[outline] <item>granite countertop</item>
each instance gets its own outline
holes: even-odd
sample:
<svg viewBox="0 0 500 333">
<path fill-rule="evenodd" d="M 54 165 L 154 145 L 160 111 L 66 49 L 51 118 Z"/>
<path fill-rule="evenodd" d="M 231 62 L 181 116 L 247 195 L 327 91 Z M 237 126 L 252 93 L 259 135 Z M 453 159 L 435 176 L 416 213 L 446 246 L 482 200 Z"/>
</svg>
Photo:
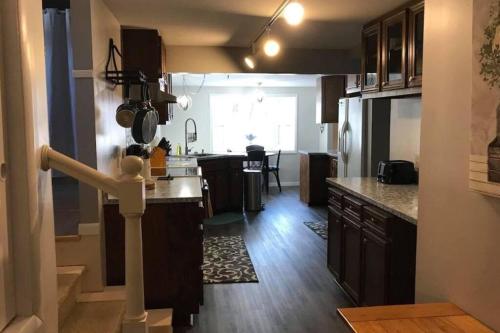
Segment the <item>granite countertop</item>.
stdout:
<svg viewBox="0 0 500 333">
<path fill-rule="evenodd" d="M 177 177 L 172 180 L 157 180 L 155 189 L 151 190 L 146 190 L 146 203 L 185 203 L 198 202 L 203 200 L 203 197 L 201 187 L 201 178 L 196 176 L 192 177 Z M 108 204 L 118 204 L 118 198 L 108 194 L 108 197 L 105 203 Z"/>
<path fill-rule="evenodd" d="M 312 151 L 303 150 L 299 150 L 299 154 L 312 155 L 327 155 L 331 157 L 338 157 L 338 151 L 336 150 L 327 150 L 326 152 Z"/>
<path fill-rule="evenodd" d="M 337 186 L 349 193 L 359 197 L 370 203 L 395 215 L 407 221 L 416 225 L 418 216 L 418 185 L 394 185 L 384 184 L 377 182 L 376 178 L 364 177 L 351 177 L 349 178 L 327 178 L 327 183 Z"/>
</svg>

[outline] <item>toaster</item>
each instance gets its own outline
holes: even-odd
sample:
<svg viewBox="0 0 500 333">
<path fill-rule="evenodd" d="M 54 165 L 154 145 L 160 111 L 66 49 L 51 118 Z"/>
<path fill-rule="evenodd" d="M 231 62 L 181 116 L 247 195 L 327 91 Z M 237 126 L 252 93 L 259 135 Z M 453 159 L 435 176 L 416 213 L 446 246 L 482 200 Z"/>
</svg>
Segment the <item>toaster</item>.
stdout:
<svg viewBox="0 0 500 333">
<path fill-rule="evenodd" d="M 378 165 L 377 180 L 382 183 L 389 184 L 409 184 L 416 183 L 417 178 L 414 163 L 409 161 L 399 160 L 389 160 L 385 161 L 380 161 Z"/>
</svg>

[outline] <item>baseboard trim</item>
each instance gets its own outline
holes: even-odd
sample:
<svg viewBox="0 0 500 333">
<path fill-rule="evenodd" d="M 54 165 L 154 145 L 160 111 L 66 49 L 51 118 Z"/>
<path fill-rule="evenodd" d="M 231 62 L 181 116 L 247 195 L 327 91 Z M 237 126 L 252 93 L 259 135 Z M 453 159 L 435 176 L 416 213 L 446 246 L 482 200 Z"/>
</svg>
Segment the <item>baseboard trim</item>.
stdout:
<svg viewBox="0 0 500 333">
<path fill-rule="evenodd" d="M 300 183 L 298 182 L 281 182 L 281 186 L 284 187 L 294 187 L 299 186 Z M 270 182 L 269 187 L 278 187 L 277 183 L 271 183 Z"/>
<path fill-rule="evenodd" d="M 58 242 L 74 242 L 82 240 L 80 235 L 67 235 L 65 236 L 55 236 L 55 241 Z"/>
<path fill-rule="evenodd" d="M 99 235 L 101 226 L 100 223 L 80 223 L 78 226 L 78 233 L 80 236 L 85 235 Z"/>
</svg>

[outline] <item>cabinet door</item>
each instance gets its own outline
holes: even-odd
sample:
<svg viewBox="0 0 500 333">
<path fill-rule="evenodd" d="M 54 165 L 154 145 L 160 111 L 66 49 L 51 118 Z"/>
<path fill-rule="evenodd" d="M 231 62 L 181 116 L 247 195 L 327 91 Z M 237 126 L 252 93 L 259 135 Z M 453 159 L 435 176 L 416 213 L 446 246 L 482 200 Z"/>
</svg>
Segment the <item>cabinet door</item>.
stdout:
<svg viewBox="0 0 500 333">
<path fill-rule="evenodd" d="M 400 89 L 405 87 L 406 79 L 406 24 L 406 9 L 386 19 L 382 23 L 382 90 Z"/>
<path fill-rule="evenodd" d="M 122 39 L 122 66 L 124 71 L 141 71 L 146 74 L 149 82 L 156 82 L 161 75 L 162 69 L 162 61 L 161 38 L 158 34 L 158 31 L 153 29 L 122 29 L 121 35 Z"/>
<path fill-rule="evenodd" d="M 342 220 L 343 224 L 342 241 L 342 256 L 343 260 L 342 279 L 342 285 L 347 292 L 354 300 L 359 305 L 361 266 L 361 226 L 345 215 L 343 215 Z"/>
<path fill-rule="evenodd" d="M 327 263 L 328 267 L 338 281 L 341 282 L 341 263 L 342 235 L 341 237 L 342 229 L 342 213 L 330 205 L 328 208 L 328 224 Z"/>
<path fill-rule="evenodd" d="M 316 123 L 338 123 L 338 113 L 339 107 L 338 103 L 340 98 L 345 97 L 345 84 L 346 79 L 344 75 L 333 75 L 331 76 L 324 76 L 318 79 L 317 86 L 318 92 L 317 92 L 316 115 Z"/>
<path fill-rule="evenodd" d="M 366 229 L 363 229 L 362 246 L 362 270 L 361 287 L 362 291 L 361 304 L 369 306 L 382 305 L 388 304 L 389 277 L 390 271 L 390 242 Z"/>
<path fill-rule="evenodd" d="M 243 207 L 243 173 L 241 169 L 235 169 L 233 168 L 229 171 L 231 172 L 230 183 L 230 192 L 231 210 L 237 210 L 241 211 Z"/>
<path fill-rule="evenodd" d="M 422 2 L 409 8 L 409 28 L 408 59 L 408 86 L 410 87 L 421 86 L 422 82 L 423 66 L 423 39 L 424 17 L 424 2 Z"/>
<path fill-rule="evenodd" d="M 362 35 L 362 69 L 361 88 L 363 92 L 377 91 L 379 90 L 380 74 L 380 24 L 378 23 L 364 29 Z"/>
<path fill-rule="evenodd" d="M 215 178 L 216 196 L 214 200 L 215 204 L 213 208 L 214 212 L 224 212 L 228 210 L 229 206 L 229 178 L 227 174 L 227 170 L 222 170 L 215 173 Z"/>
<path fill-rule="evenodd" d="M 216 202 L 217 195 L 216 180 L 216 176 L 215 172 L 209 172 L 203 171 L 203 178 L 206 179 L 207 183 L 208 183 L 208 187 L 212 209 L 213 212 L 216 212 Z"/>
</svg>

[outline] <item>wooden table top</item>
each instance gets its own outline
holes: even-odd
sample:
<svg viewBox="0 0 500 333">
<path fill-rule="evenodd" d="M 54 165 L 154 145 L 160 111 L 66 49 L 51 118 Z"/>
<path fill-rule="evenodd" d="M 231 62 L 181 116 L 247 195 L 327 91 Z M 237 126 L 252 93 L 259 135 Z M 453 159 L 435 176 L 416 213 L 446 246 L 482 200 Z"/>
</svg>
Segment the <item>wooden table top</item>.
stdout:
<svg viewBox="0 0 500 333">
<path fill-rule="evenodd" d="M 355 333 L 437 333 L 494 333 L 494 331 L 486 327 L 476 319 L 465 312 L 452 303 L 431 303 L 429 304 L 402 305 L 350 308 L 339 308 L 337 311 Z"/>
</svg>

